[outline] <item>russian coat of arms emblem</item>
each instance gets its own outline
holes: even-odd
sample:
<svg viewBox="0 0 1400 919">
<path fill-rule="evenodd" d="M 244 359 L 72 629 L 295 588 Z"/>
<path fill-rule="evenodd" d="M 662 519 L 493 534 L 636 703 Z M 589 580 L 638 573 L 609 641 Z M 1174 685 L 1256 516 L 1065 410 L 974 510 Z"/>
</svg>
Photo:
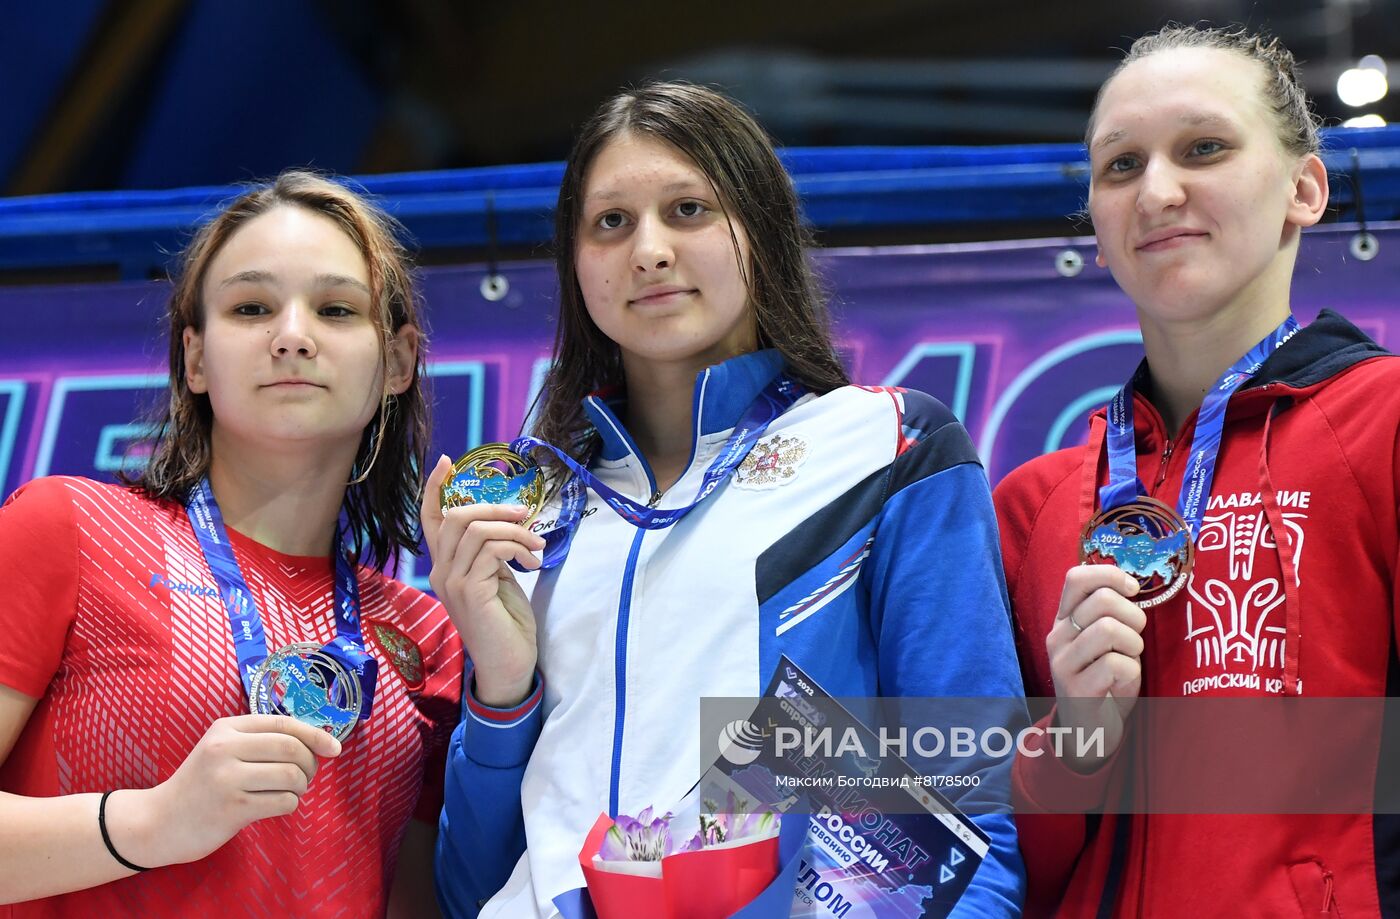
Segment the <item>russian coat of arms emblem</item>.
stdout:
<svg viewBox="0 0 1400 919">
<path fill-rule="evenodd" d="M 808 445 L 800 437 L 775 434 L 755 445 L 733 475 L 735 487 L 755 489 L 773 488 L 787 483 L 795 477 L 797 470 L 807 458 L 809 450 Z"/>
</svg>

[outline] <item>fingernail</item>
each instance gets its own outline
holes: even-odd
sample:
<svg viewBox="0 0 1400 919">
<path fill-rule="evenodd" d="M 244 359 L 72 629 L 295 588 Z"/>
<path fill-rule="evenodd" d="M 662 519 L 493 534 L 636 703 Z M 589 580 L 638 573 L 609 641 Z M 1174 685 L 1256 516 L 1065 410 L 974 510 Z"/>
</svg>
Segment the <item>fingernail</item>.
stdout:
<svg viewBox="0 0 1400 919">
<path fill-rule="evenodd" d="M 439 464 L 444 461 L 451 463 L 451 460 L 449 456 L 445 454 L 441 454 L 438 461 Z"/>
</svg>

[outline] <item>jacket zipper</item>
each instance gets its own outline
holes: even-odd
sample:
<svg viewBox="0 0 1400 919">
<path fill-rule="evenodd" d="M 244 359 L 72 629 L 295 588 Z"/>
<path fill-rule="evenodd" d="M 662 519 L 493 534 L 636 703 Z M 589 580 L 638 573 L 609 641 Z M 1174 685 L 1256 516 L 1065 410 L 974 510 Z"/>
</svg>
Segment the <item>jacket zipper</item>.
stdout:
<svg viewBox="0 0 1400 919">
<path fill-rule="evenodd" d="M 618 815 L 620 786 L 620 771 L 625 719 L 627 671 L 627 640 L 630 611 L 636 569 L 642 541 L 647 531 L 638 527 L 627 560 L 621 587 L 615 645 L 615 695 L 616 699 L 609 804 L 609 816 L 614 818 Z"/>
<path fill-rule="evenodd" d="M 615 640 L 615 716 L 608 815 L 615 819 L 618 814 L 620 795 L 620 774 L 625 721 L 626 691 L 627 637 L 635 575 L 642 541 L 648 530 L 638 527 L 625 566 L 620 595 Z M 646 505 L 650 508 L 656 508 L 663 497 L 651 470 L 639 450 L 632 446 L 632 451 L 638 459 L 652 493 Z M 692 445 L 690 465 L 693 465 L 699 444 L 698 437 Z M 697 403 L 695 416 L 699 417 L 699 407 Z M 705 372 L 707 380 L 710 372 L 708 368 Z"/>
<path fill-rule="evenodd" d="M 1155 493 L 1165 480 L 1169 460 L 1174 450 L 1174 443 L 1169 437 L 1165 442 L 1158 474 L 1155 482 L 1150 491 Z M 1249 390 L 1253 392 L 1266 393 L 1277 387 L 1275 383 L 1267 383 Z"/>
<path fill-rule="evenodd" d="M 628 632 L 634 582 L 642 541 L 648 531 L 638 526 L 628 555 L 621 584 L 615 638 L 615 713 L 608 816 L 617 818 L 620 795 L 620 776 L 626 705 Z M 639 451 L 634 451 L 646 479 L 646 484 L 653 492 L 647 506 L 654 507 L 662 496 L 649 467 Z"/>
<path fill-rule="evenodd" d="M 1168 470 L 1168 464 L 1174 448 L 1173 442 L 1169 438 L 1166 442 L 1159 467 L 1159 472 L 1155 482 L 1150 491 L 1154 493 L 1160 488 L 1164 481 Z"/>
</svg>

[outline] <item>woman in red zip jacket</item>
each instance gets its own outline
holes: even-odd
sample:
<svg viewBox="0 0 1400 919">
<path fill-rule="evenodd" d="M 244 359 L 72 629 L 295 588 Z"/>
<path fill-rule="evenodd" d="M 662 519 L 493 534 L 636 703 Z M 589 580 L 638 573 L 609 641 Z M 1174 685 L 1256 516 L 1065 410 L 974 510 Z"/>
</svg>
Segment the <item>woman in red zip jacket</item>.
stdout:
<svg viewBox="0 0 1400 919">
<path fill-rule="evenodd" d="M 1103 756 L 1022 756 L 1015 768 L 1019 828 L 1029 876 L 1028 915 L 1166 917 L 1400 914 L 1400 821 L 1385 815 L 1223 814 L 1217 802 L 1203 813 L 1132 812 L 1117 795 L 1158 793 L 1184 769 L 1219 767 L 1187 735 L 1171 746 L 1143 730 L 1138 697 L 1374 697 L 1387 695 L 1387 677 L 1396 673 L 1397 475 L 1400 363 L 1339 315 L 1326 310 L 1304 329 L 1291 318 L 1290 287 L 1301 231 L 1321 219 L 1329 197 L 1316 126 L 1290 54 L 1279 42 L 1241 31 L 1174 26 L 1138 40 L 1099 92 L 1086 137 L 1091 167 L 1089 203 L 1099 259 L 1136 306 L 1147 358 L 1113 403 L 1093 418 L 1088 444 L 1034 459 L 1006 477 L 994 494 L 1028 695 L 1055 696 L 1058 726 L 1104 730 Z M 1370 802 L 1382 732 L 1372 730 L 1338 753 L 1369 779 L 1364 798 Z M 1289 764 L 1260 755 L 1234 765 L 1244 779 L 1291 775 Z"/>
</svg>

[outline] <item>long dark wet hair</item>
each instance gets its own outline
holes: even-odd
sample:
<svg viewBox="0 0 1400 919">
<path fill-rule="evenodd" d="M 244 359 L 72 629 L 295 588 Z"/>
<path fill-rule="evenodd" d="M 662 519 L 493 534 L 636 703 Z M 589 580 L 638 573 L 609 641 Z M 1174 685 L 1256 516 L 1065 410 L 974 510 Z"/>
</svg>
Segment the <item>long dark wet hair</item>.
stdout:
<svg viewBox="0 0 1400 919">
<path fill-rule="evenodd" d="M 683 82 L 660 82 L 621 92 L 603 104 L 579 131 L 563 176 L 555 218 L 555 256 L 560 289 L 553 362 L 545 380 L 532 432 L 586 463 L 599 443 L 582 410 L 581 400 L 591 392 L 626 388 L 620 350 L 590 318 L 576 276 L 575 253 L 586 174 L 599 152 L 613 139 L 630 134 L 661 140 L 689 158 L 708 179 L 727 218 L 741 226 L 752 253 L 745 265 L 736 234 L 730 231 L 755 318 L 758 347 L 776 349 L 783 356 L 788 374 L 814 393 L 823 394 L 850 382 L 832 343 L 827 310 L 805 253 L 812 239 L 801 219 L 796 192 L 766 133 L 742 107 L 716 90 Z"/>
</svg>

